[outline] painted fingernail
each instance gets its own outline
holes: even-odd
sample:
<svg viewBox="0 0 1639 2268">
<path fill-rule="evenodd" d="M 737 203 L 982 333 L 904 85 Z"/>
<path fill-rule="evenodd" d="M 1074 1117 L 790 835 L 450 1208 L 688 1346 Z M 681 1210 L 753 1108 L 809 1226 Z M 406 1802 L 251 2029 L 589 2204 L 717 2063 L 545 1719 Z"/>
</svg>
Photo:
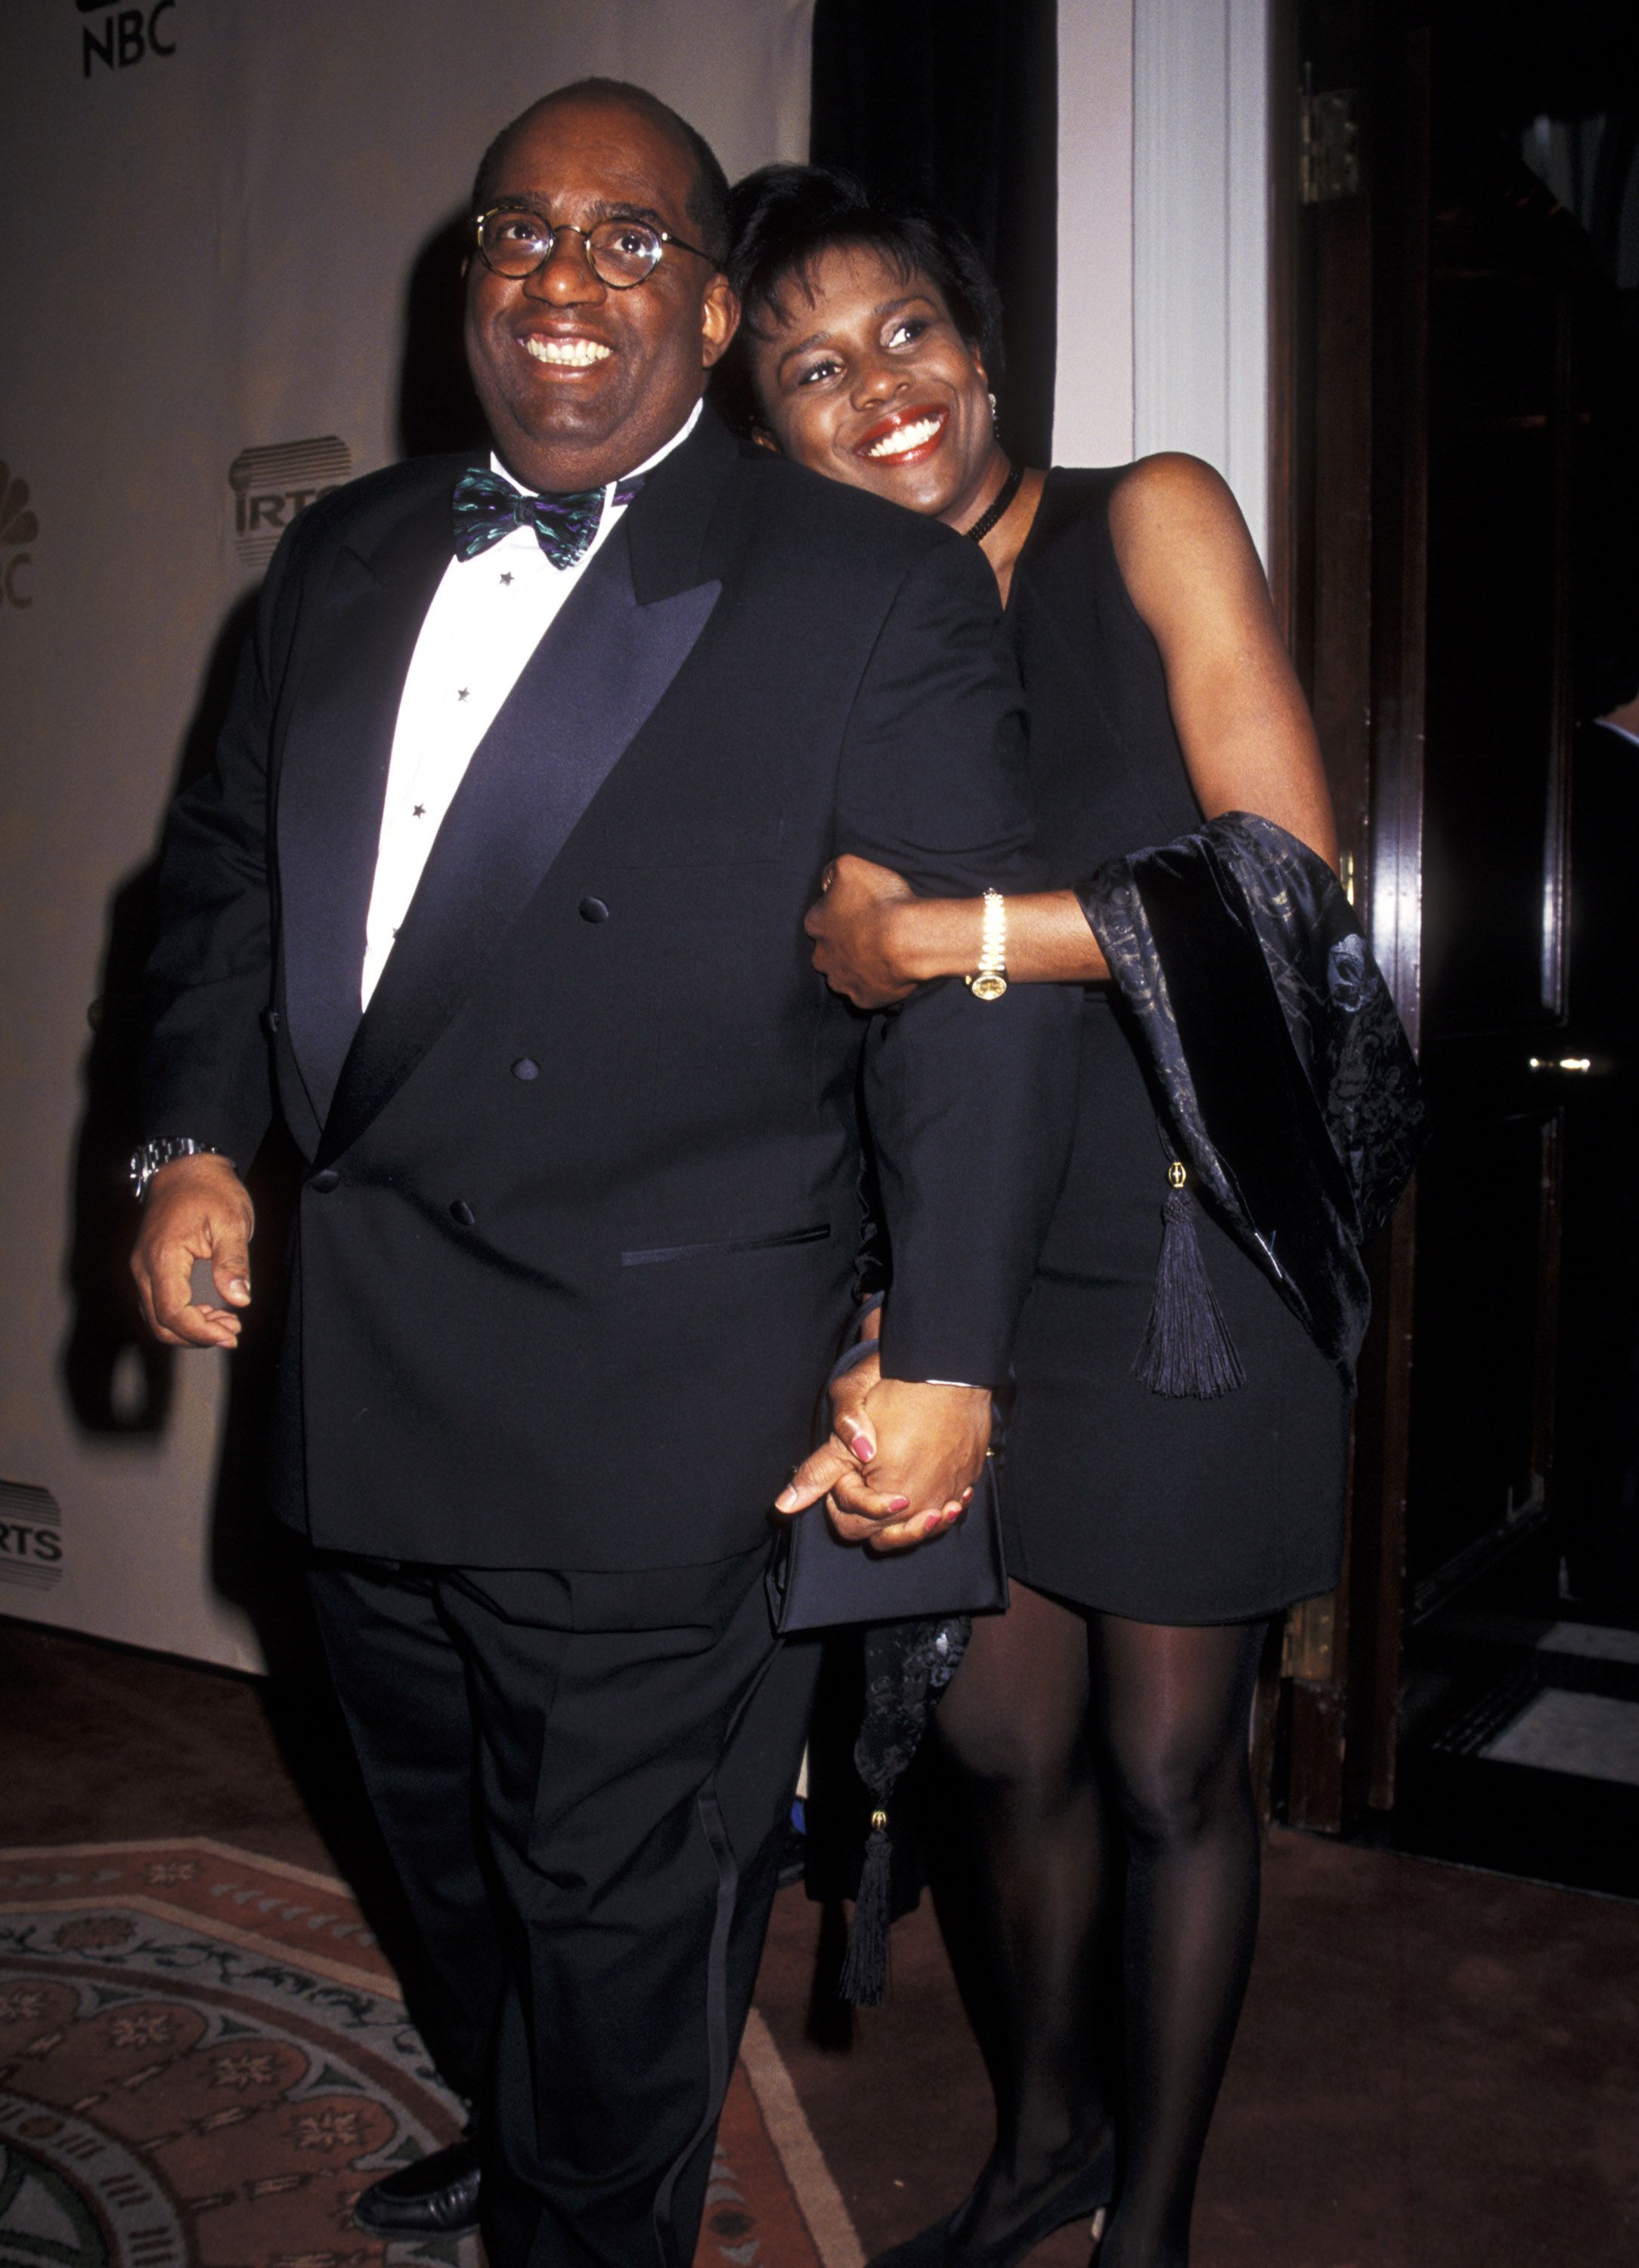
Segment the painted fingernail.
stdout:
<svg viewBox="0 0 1639 2268">
<path fill-rule="evenodd" d="M 964 1506 L 972 1499 L 974 1492 L 973 1486 L 969 1486 L 963 1491 L 961 1501 Z"/>
<path fill-rule="evenodd" d="M 869 1463 L 876 1454 L 875 1446 L 867 1435 L 861 1433 L 855 1436 L 851 1445 L 853 1454 L 863 1463 Z"/>
<path fill-rule="evenodd" d="M 925 1516 L 922 1522 L 922 1534 L 930 1535 L 938 1532 L 945 1524 L 944 1515 L 940 1513 L 932 1513 Z"/>
<path fill-rule="evenodd" d="M 908 1509 L 910 1500 L 903 1497 L 896 1497 L 889 1499 L 889 1509 L 895 1513 L 900 1513 Z"/>
</svg>

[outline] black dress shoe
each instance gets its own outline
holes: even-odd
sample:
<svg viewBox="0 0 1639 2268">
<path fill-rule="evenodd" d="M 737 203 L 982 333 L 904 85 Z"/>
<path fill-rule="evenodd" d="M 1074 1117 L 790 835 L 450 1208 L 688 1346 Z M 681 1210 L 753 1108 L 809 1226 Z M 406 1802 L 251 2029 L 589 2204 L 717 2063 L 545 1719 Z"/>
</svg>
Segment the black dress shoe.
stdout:
<svg viewBox="0 0 1639 2268">
<path fill-rule="evenodd" d="M 373 2183 L 360 2195 L 353 2209 L 356 2220 L 364 2230 L 379 2234 L 432 2234 L 454 2236 L 474 2233 L 479 2227 L 480 2153 L 477 2137 L 472 2135 L 396 2170 Z"/>
<path fill-rule="evenodd" d="M 938 2222 L 871 2260 L 868 2268 L 1013 2268 L 1056 2229 L 1109 2205 L 1114 2191 L 1115 2150 L 1112 2137 L 1089 2162 L 1040 2198 L 1013 2228 L 983 2243 L 965 2239 L 960 2230 L 972 2202 L 971 2198 Z"/>
</svg>

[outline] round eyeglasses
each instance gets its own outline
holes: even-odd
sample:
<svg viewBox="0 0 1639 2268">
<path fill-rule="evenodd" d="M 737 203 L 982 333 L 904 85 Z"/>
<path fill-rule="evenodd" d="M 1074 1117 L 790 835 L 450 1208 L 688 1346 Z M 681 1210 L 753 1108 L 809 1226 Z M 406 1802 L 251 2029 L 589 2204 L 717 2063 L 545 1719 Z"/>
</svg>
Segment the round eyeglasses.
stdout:
<svg viewBox="0 0 1639 2268">
<path fill-rule="evenodd" d="M 612 289 L 628 290 L 648 280 L 669 245 L 709 261 L 713 256 L 665 231 L 636 220 L 608 219 L 596 223 L 589 232 L 569 223 L 553 224 L 526 206 L 511 204 L 491 207 L 477 216 L 474 225 L 478 254 L 490 271 L 511 280 L 523 280 L 535 273 L 553 257 L 559 236 L 567 232 L 581 238 L 588 265 L 599 280 Z"/>
</svg>

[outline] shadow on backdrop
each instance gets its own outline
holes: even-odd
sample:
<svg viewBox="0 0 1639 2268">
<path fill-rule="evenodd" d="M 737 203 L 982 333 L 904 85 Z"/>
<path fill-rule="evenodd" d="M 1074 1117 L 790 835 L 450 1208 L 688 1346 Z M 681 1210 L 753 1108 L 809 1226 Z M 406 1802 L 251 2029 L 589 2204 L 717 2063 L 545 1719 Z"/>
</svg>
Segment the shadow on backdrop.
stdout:
<svg viewBox="0 0 1639 2268">
<path fill-rule="evenodd" d="M 209 1521 L 209 1569 L 215 1592 L 248 1620 L 268 1667 L 261 1699 L 284 1760 L 338 1868 L 353 1888 L 415 2005 L 415 1968 L 402 1904 L 372 1822 L 321 1656 L 297 1546 L 269 1511 L 266 1479 L 268 1421 L 283 1321 L 288 1255 L 301 1160 L 278 1124 L 245 1174 L 256 1209 L 253 1305 L 232 1359 Z M 88 1010 L 92 1035 L 83 1069 L 83 1108 L 75 1146 L 68 1269 L 72 1314 L 59 1360 L 60 1384 L 79 1436 L 132 1453 L 164 1441 L 171 1422 L 179 1351 L 152 1343 L 143 1328 L 128 1260 L 137 1222 L 125 1168 L 138 1136 L 136 1076 L 143 1039 L 142 977 L 158 924 L 158 851 L 121 882 L 109 905 L 98 997 Z M 397 376 L 398 439 L 405 457 L 485 445 L 483 418 L 464 364 L 461 341 L 462 269 L 467 217 L 464 210 L 439 225 L 419 250 L 407 282 Z M 210 768 L 258 596 L 253 590 L 233 602 L 211 646 L 194 714 L 182 738 L 170 796 L 196 783 Z"/>
<path fill-rule="evenodd" d="M 466 364 L 462 341 L 463 274 L 469 240 L 470 217 L 465 206 L 441 224 L 425 241 L 412 267 L 404 300 L 404 338 L 400 369 L 398 430 L 401 454 L 406 457 L 488 447 L 487 428 Z"/>
</svg>

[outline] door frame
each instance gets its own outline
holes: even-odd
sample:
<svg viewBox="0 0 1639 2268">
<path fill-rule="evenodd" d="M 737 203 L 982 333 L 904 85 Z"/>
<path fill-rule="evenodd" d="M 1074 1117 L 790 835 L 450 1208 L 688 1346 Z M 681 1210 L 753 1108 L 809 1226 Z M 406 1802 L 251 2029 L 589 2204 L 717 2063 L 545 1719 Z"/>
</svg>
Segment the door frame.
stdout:
<svg viewBox="0 0 1639 2268">
<path fill-rule="evenodd" d="M 1279 617 L 1311 701 L 1337 812 L 1341 872 L 1415 1047 L 1419 1041 L 1427 595 L 1430 33 L 1380 0 L 1334 0 L 1323 9 L 1273 0 L 1270 49 L 1270 581 Z M 1293 1825 L 1337 1833 L 1353 1810 L 1393 1808 L 1403 1638 L 1416 1198 L 1415 1180 L 1368 1255 L 1374 1314 L 1358 1370 L 1343 1573 L 1336 1592 L 1288 1610 L 1265 1782 L 1271 1800 Z M 1328 39 L 1309 36 L 1322 17 Z"/>
</svg>

